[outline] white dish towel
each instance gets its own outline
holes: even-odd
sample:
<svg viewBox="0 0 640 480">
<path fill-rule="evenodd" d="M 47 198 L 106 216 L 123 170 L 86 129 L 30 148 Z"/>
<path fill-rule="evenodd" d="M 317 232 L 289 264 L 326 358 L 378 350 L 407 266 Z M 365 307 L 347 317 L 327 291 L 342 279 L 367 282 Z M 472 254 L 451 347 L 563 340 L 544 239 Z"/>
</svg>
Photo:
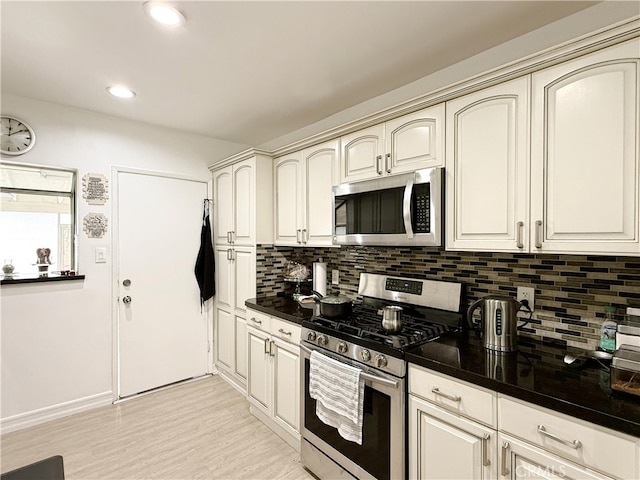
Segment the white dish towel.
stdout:
<svg viewBox="0 0 640 480">
<path fill-rule="evenodd" d="M 363 406 L 364 392 L 364 382 L 360 377 L 361 370 L 333 359 L 314 350 L 310 357 L 309 391 L 310 397 L 316 400 L 316 416 L 327 425 L 337 428 L 340 435 L 345 439 L 362 445 Z"/>
</svg>

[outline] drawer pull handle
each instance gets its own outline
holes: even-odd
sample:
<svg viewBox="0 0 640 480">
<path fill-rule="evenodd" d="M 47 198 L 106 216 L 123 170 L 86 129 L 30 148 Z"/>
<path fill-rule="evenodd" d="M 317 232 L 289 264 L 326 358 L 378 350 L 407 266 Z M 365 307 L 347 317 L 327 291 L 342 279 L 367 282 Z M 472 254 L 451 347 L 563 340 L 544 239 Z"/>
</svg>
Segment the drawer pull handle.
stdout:
<svg viewBox="0 0 640 480">
<path fill-rule="evenodd" d="M 284 331 L 281 327 L 278 331 L 279 333 L 290 336 L 293 334 L 290 332 Z"/>
<path fill-rule="evenodd" d="M 502 450 L 501 474 L 501 475 L 505 477 L 509 475 L 509 470 L 507 466 L 507 462 L 508 452 L 509 446 L 510 446 L 508 442 L 503 442 L 501 450 Z"/>
<path fill-rule="evenodd" d="M 249 319 L 259 325 L 263 324 L 261 320 L 257 320 L 256 318 L 252 317 Z"/>
<path fill-rule="evenodd" d="M 575 440 L 571 441 L 563 439 L 551 433 L 546 431 L 545 425 L 538 425 L 537 429 L 538 433 L 551 439 L 570 447 L 577 450 L 583 446 L 579 440 Z"/>
<path fill-rule="evenodd" d="M 488 442 L 490 438 L 490 435 L 485 433 L 483 436 L 482 443 L 482 447 L 483 465 L 485 466 L 489 466 L 491 462 L 488 456 Z"/>
<path fill-rule="evenodd" d="M 451 395 L 440 391 L 437 387 L 433 387 L 431 391 L 433 394 L 444 397 L 445 398 L 455 402 L 459 402 L 461 401 L 461 397 L 457 395 Z"/>
<path fill-rule="evenodd" d="M 264 353 L 270 355 L 271 353 L 270 341 L 269 338 L 265 338 L 264 341 Z"/>
</svg>

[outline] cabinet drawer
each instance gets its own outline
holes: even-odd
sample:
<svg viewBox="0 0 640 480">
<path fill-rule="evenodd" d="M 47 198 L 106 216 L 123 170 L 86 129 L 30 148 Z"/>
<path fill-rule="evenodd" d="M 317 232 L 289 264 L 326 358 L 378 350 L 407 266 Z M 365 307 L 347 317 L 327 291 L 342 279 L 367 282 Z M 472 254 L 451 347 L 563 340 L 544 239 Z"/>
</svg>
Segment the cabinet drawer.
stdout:
<svg viewBox="0 0 640 480">
<path fill-rule="evenodd" d="M 301 332 L 301 327 L 297 325 L 278 318 L 272 317 L 270 331 L 273 336 L 277 337 L 294 344 L 298 345 L 300 340 Z"/>
<path fill-rule="evenodd" d="M 638 473 L 640 440 L 578 419 L 501 395 L 499 399 L 499 429 L 527 441 L 561 457 L 571 460 L 577 463 L 613 476 L 626 479 L 637 478 Z"/>
<path fill-rule="evenodd" d="M 421 397 L 448 410 L 470 418 L 487 425 L 496 427 L 496 413 L 497 403 L 496 394 L 491 391 L 415 365 L 409 365 L 409 389 L 410 393 Z"/>
<path fill-rule="evenodd" d="M 271 327 L 271 317 L 263 313 L 253 310 L 247 310 L 247 324 L 257 329 L 267 332 L 269 332 Z"/>
</svg>

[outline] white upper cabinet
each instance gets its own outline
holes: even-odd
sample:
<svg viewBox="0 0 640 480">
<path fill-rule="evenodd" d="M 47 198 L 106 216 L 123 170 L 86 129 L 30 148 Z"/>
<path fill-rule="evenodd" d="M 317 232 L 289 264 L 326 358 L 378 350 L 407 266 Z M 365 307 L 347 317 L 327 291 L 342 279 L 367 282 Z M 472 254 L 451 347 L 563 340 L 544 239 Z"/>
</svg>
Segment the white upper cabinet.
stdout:
<svg viewBox="0 0 640 480">
<path fill-rule="evenodd" d="M 443 129 L 445 108 L 443 103 L 356 132 L 343 136 L 341 140 L 340 183 L 349 182 L 408 172 L 424 168 L 444 165 L 444 134 Z"/>
<path fill-rule="evenodd" d="M 640 254 L 639 227 L 640 210 L 638 149 L 639 127 L 639 94 L 638 89 L 640 40 L 633 40 L 535 73 L 532 77 L 532 199 L 531 220 L 533 227 L 530 232 L 531 252 L 549 252 Z"/>
<path fill-rule="evenodd" d="M 545 69 L 523 78 L 508 82 L 447 102 L 447 189 L 447 249 L 457 250 L 640 255 L 640 200 L 638 150 L 639 126 L 638 110 L 639 98 L 638 86 L 640 41 L 636 39 Z M 529 91 L 531 98 L 531 113 L 527 111 Z"/>
<path fill-rule="evenodd" d="M 273 240 L 271 199 L 272 195 L 272 178 L 271 165 L 272 159 L 268 156 L 256 154 L 236 163 L 220 169 L 213 170 L 214 217 L 213 222 L 214 237 L 216 245 L 235 245 L 254 246 L 259 243 L 271 243 Z"/>
<path fill-rule="evenodd" d="M 274 243 L 278 245 L 297 245 L 301 243 L 302 223 L 302 180 L 303 158 L 302 151 L 281 157 L 274 160 L 274 183 L 275 226 L 274 230 L 275 234 Z"/>
<path fill-rule="evenodd" d="M 275 245 L 287 245 L 326 246 L 332 244 L 332 186 L 336 184 L 339 152 L 337 140 L 333 140 L 274 160 Z"/>
<path fill-rule="evenodd" d="M 528 167 L 528 125 L 529 114 L 528 107 L 529 77 L 524 77 L 470 94 L 447 102 L 447 136 L 446 149 L 447 249 L 459 250 L 528 251 L 529 186 Z"/>
</svg>

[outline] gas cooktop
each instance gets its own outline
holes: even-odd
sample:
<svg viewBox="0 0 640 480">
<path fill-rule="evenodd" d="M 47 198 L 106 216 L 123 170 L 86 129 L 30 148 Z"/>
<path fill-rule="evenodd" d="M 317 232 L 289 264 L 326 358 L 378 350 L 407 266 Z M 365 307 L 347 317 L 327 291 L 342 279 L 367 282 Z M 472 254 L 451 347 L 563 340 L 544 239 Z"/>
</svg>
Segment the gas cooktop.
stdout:
<svg viewBox="0 0 640 480">
<path fill-rule="evenodd" d="M 368 304 L 355 305 L 352 314 L 347 318 L 330 318 L 316 316 L 302 323 L 304 327 L 317 330 L 330 335 L 362 345 L 368 344 L 373 348 L 383 346 L 402 351 L 407 348 L 435 339 L 447 332 L 459 330 L 459 318 L 449 318 L 443 319 L 441 315 L 433 314 L 438 317 L 430 321 L 418 312 L 410 313 L 403 312 L 401 331 L 393 333 L 386 332 L 382 327 L 382 315 L 379 310 L 379 304 Z"/>
</svg>

